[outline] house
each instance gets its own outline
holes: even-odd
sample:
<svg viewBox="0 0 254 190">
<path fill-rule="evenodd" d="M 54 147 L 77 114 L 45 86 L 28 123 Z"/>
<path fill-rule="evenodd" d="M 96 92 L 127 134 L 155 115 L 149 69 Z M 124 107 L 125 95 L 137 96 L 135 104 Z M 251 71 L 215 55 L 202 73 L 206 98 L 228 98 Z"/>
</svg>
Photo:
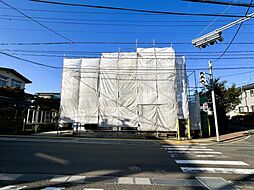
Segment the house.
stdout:
<svg viewBox="0 0 254 190">
<path fill-rule="evenodd" d="M 237 111 L 240 113 L 247 113 L 254 112 L 254 83 L 250 83 L 252 84 L 245 85 L 241 87 L 242 93 L 240 99 L 241 99 L 241 103 L 237 106 Z"/>
<path fill-rule="evenodd" d="M 254 113 L 254 83 L 249 84 L 245 85 L 241 87 L 240 86 L 242 93 L 240 96 L 240 101 L 241 101 L 239 105 L 237 106 L 236 106 L 235 110 L 232 111 L 228 114 L 230 117 L 238 115 L 244 115 L 248 113 Z"/>
<path fill-rule="evenodd" d="M 36 93 L 35 96 L 39 97 L 37 98 L 51 99 L 59 99 L 60 101 L 60 95 L 61 97 L 60 93 L 46 93 L 42 92 L 44 93 Z"/>
<path fill-rule="evenodd" d="M 0 67 L 0 87 L 8 87 L 21 89 L 25 89 L 25 85 L 28 84 L 32 83 L 31 81 L 15 70 L 10 68 L 8 68 Z"/>
<path fill-rule="evenodd" d="M 60 93 L 53 93 L 49 92 L 47 93 L 36 93 L 33 97 L 30 105 L 26 112 L 25 124 L 26 129 L 33 126 L 39 126 L 40 124 L 40 130 L 44 130 L 48 131 L 49 130 L 53 130 L 55 125 L 58 121 L 58 113 L 60 105 Z"/>
<path fill-rule="evenodd" d="M 32 98 L 33 98 L 33 95 L 24 92 L 26 83 L 27 84 L 32 83 L 31 81 L 15 70 L 10 68 L 6 68 L 0 67 L 0 121 L 1 125 L 0 128 L 0 133 L 10 133 L 12 134 L 22 130 L 23 121 L 24 115 L 25 117 L 25 112 L 29 106 Z"/>
</svg>

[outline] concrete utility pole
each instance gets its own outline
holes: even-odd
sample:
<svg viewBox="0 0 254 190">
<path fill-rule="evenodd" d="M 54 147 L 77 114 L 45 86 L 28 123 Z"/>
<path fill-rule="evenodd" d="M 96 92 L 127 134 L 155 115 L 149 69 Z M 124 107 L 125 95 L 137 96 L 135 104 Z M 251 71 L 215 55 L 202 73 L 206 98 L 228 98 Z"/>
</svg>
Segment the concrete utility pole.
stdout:
<svg viewBox="0 0 254 190">
<path fill-rule="evenodd" d="M 212 102 L 213 106 L 214 118 L 215 122 L 216 136 L 217 142 L 220 142 L 219 134 L 218 123 L 217 117 L 216 102 L 214 88 L 213 74 L 212 69 L 212 62 L 210 61 L 208 62 L 209 66 L 209 70 L 210 80 L 210 85 L 212 93 Z"/>
</svg>

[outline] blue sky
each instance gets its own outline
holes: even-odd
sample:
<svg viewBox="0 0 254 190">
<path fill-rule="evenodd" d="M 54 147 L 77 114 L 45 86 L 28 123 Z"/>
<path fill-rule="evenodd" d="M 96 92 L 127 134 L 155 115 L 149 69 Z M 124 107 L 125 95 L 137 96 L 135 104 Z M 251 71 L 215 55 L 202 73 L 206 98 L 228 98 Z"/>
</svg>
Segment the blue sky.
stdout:
<svg viewBox="0 0 254 190">
<path fill-rule="evenodd" d="M 173 46 L 177 55 L 186 55 L 187 69 L 208 68 L 208 62 L 209 58 L 217 58 L 224 51 L 236 31 L 237 26 L 223 32 L 224 42 L 204 49 L 193 48 L 190 41 L 198 36 L 207 33 L 238 18 L 227 18 L 164 15 L 160 15 L 107 10 L 78 7 L 74 7 L 44 4 L 28 1 L 30 0 L 5 0 L 5 2 L 11 5 L 37 20 L 48 27 L 67 37 L 73 41 L 80 41 L 84 42 L 95 41 L 118 42 L 130 42 L 135 43 L 136 39 L 140 42 L 156 42 L 169 43 L 164 45 L 159 44 L 155 45 L 159 47 L 168 46 Z M 90 52 L 108 52 L 123 51 L 134 51 L 136 44 L 72 44 L 70 45 L 50 45 L 28 46 L 0 45 L 0 50 L 26 59 L 56 66 L 62 66 L 63 58 L 64 55 L 70 56 L 74 55 L 79 56 L 96 56 Z M 247 7 L 234 7 L 185 2 L 179 0 L 163 1 L 141 0 L 143 1 L 125 0 L 61 0 L 65 2 L 78 3 L 152 10 L 196 13 L 235 14 L 244 15 L 246 11 Z M 47 30 L 36 23 L 29 20 L 13 10 L 0 3 L 0 44 L 4 43 L 31 42 L 62 42 L 66 40 Z M 62 70 L 45 68 L 4 56 L 0 54 L 0 66 L 14 68 L 32 81 L 33 83 L 27 86 L 26 91 L 30 93 L 43 92 L 60 92 Z M 226 55 L 220 60 L 214 63 L 214 68 L 227 67 L 253 66 L 253 58 L 247 59 L 245 57 L 254 57 L 254 44 L 249 45 L 233 44 Z M 235 83 L 239 86 L 248 83 L 254 82 L 253 74 L 254 70 L 226 70 L 214 71 L 215 77 L 220 77 L 228 81 L 228 85 Z M 253 35 L 254 23 L 252 19 L 244 23 L 234 42 L 254 42 Z M 138 47 L 147 47 L 152 46 L 138 44 Z M 193 85 L 193 77 L 190 77 L 190 84 Z M 212 25 L 201 34 L 201 33 L 208 25 Z M 248 0 L 237 1 L 248 3 Z M 74 54 L 76 51 L 83 51 L 78 54 Z M 227 59 L 236 57 L 240 59 Z M 180 42 L 187 44 L 176 44 Z M 250 9 L 251 14 L 254 9 Z"/>
</svg>

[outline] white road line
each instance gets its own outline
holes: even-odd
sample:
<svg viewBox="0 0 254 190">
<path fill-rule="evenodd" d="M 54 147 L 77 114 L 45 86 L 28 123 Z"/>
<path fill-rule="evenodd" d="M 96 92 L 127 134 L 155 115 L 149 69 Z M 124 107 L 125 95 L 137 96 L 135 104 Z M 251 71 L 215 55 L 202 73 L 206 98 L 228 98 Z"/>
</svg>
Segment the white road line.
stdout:
<svg viewBox="0 0 254 190">
<path fill-rule="evenodd" d="M 8 185 L 10 186 L 7 186 L 0 188 L 0 190 L 6 190 L 13 189 L 17 186 L 12 185 Z"/>
<path fill-rule="evenodd" d="M 62 187 L 48 187 L 41 189 L 42 190 L 64 190 L 66 188 Z"/>
<path fill-rule="evenodd" d="M 171 145 L 162 145 L 163 148 L 207 148 L 204 146 L 197 146 L 193 145 L 189 146 L 185 146 L 175 145 L 177 146 Z"/>
<path fill-rule="evenodd" d="M 135 184 L 140 185 L 151 185 L 151 182 L 149 178 L 134 178 Z"/>
<path fill-rule="evenodd" d="M 205 149 L 201 148 L 163 148 L 166 150 L 173 150 L 177 151 L 175 150 L 184 151 L 213 151 L 213 149 L 209 149 L 203 148 Z"/>
<path fill-rule="evenodd" d="M 230 174 L 242 174 L 253 175 L 254 173 L 254 169 L 244 169 L 228 168 L 209 168 L 193 167 L 181 167 L 182 171 L 186 173 L 213 173 Z"/>
<path fill-rule="evenodd" d="M 134 182 L 133 178 L 129 177 L 119 177 L 118 180 L 118 184 L 134 184 Z"/>
<path fill-rule="evenodd" d="M 232 161 L 216 160 L 176 160 L 175 159 L 176 163 L 181 164 L 205 164 L 220 165 L 246 165 L 244 166 L 248 165 L 250 165 L 242 161 Z"/>
<path fill-rule="evenodd" d="M 213 158 L 219 155 L 212 155 L 206 154 L 208 155 L 195 155 L 196 157 L 201 158 Z"/>
<path fill-rule="evenodd" d="M 72 176 L 66 181 L 69 182 L 83 182 L 86 178 L 86 176 L 80 176 L 74 175 L 76 176 Z"/>
<path fill-rule="evenodd" d="M 0 190 L 20 190 L 28 187 L 26 186 L 24 186 L 18 187 L 14 185 L 10 185 L 8 186 L 7 186 L 0 188 Z"/>
<path fill-rule="evenodd" d="M 205 152 L 201 151 L 167 151 L 168 153 L 181 154 L 218 154 L 222 155 L 224 153 L 218 152 L 210 151 L 212 152 L 208 151 L 207 152 L 203 151 Z"/>
<path fill-rule="evenodd" d="M 105 189 L 92 188 L 85 188 L 82 190 L 103 190 Z"/>
<path fill-rule="evenodd" d="M 57 175 L 55 176 L 49 181 L 54 182 L 65 182 L 71 177 L 69 176 L 65 176 Z"/>
<path fill-rule="evenodd" d="M 19 190 L 27 188 L 27 186 L 21 186 L 23 187 L 19 187 L 14 190 Z"/>
</svg>

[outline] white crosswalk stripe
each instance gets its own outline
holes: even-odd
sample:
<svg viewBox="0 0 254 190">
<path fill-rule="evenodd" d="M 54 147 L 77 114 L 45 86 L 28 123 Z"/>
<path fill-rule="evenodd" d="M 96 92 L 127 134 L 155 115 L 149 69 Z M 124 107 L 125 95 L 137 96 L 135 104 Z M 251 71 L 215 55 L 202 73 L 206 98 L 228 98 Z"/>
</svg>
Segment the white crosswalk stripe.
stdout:
<svg viewBox="0 0 254 190">
<path fill-rule="evenodd" d="M 222 153 L 221 152 L 207 151 L 167 151 L 168 153 L 179 154 L 217 154 L 222 155 Z"/>
<path fill-rule="evenodd" d="M 232 161 L 216 160 L 176 160 L 175 159 L 176 163 L 181 164 L 201 164 L 216 165 L 248 165 L 248 164 L 242 161 Z"/>
<path fill-rule="evenodd" d="M 254 169 L 246 169 L 230 168 L 209 168 L 193 167 L 181 167 L 182 171 L 186 173 L 213 173 L 230 174 L 238 174 L 253 175 L 254 173 Z"/>
<path fill-rule="evenodd" d="M 185 147 L 194 148 L 207 148 L 204 146 L 191 146 L 193 145 L 189 146 L 177 145 L 173 146 L 175 145 L 162 145 L 163 148 L 187 148 Z"/>
<path fill-rule="evenodd" d="M 163 145 L 164 150 L 168 152 L 172 158 L 174 158 L 176 163 L 180 166 L 181 170 L 185 173 L 202 173 L 225 174 L 242 174 L 249 175 L 254 174 L 254 169 L 245 168 L 250 165 L 249 164 L 242 161 L 236 160 L 238 161 L 232 160 L 220 160 L 223 158 L 227 158 L 229 157 L 223 155 L 223 153 L 216 151 L 215 151 L 211 148 L 207 148 L 206 146 L 186 145 L 188 146 L 179 145 L 173 146 L 175 145 Z M 218 164 L 223 167 L 216 167 Z M 206 167 L 206 165 L 212 166 L 214 167 Z M 199 166 L 204 164 L 204 167 Z M 225 169 L 223 166 L 227 166 Z M 243 167 L 241 168 L 238 167 Z"/>
<path fill-rule="evenodd" d="M 184 148 L 178 147 L 180 148 L 164 148 L 164 149 L 168 150 L 172 150 L 176 151 L 174 150 L 185 151 L 212 151 L 213 149 L 198 148 L 190 148 L 186 147 L 188 148 Z"/>
</svg>

